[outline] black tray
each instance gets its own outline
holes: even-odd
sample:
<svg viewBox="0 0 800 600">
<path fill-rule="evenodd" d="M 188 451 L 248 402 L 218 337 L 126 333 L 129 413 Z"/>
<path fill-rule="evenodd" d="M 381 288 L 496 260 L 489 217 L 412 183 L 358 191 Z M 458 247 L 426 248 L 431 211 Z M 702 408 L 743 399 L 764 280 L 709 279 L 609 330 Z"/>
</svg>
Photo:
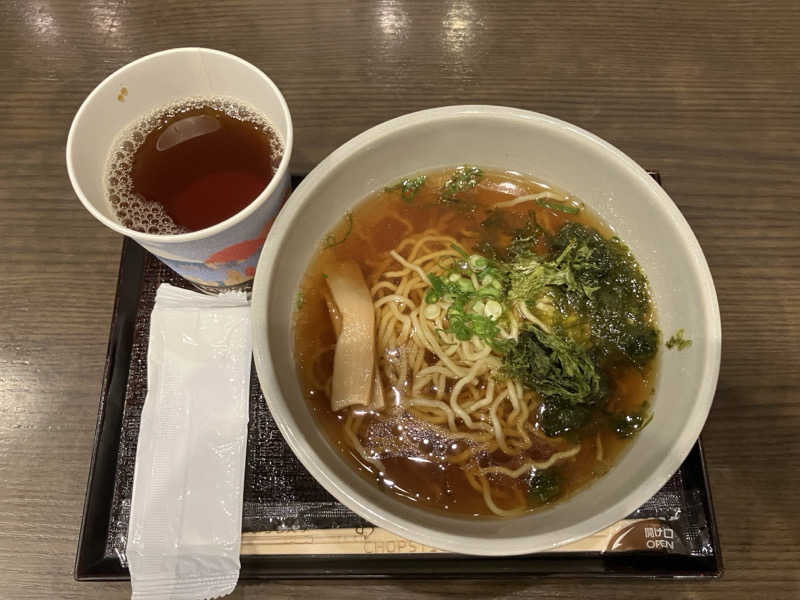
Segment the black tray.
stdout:
<svg viewBox="0 0 800 600">
<path fill-rule="evenodd" d="M 404 545 L 403 541 L 369 542 L 374 529 L 327 494 L 302 467 L 285 444 L 267 410 L 253 368 L 244 499 L 243 532 L 305 531 L 310 533 L 349 532 L 362 543 L 357 551 L 316 553 L 285 553 L 273 534 L 254 538 L 268 544 L 246 544 L 241 559 L 241 579 L 282 578 L 404 577 L 490 577 L 494 575 L 557 575 L 665 577 L 715 577 L 722 573 L 722 559 L 701 445 L 699 440 L 680 469 L 660 492 L 628 518 L 641 522 L 640 536 L 646 524 L 671 528 L 681 546 L 676 552 L 628 551 L 576 548 L 510 558 L 483 558 L 444 553 L 413 554 L 420 546 Z M 124 241 L 94 445 L 74 573 L 77 580 L 128 580 L 124 550 L 140 411 L 146 391 L 146 355 L 149 318 L 156 287 L 163 281 L 188 287 L 187 283 L 127 237 Z M 383 553 L 374 553 L 379 543 Z"/>
</svg>

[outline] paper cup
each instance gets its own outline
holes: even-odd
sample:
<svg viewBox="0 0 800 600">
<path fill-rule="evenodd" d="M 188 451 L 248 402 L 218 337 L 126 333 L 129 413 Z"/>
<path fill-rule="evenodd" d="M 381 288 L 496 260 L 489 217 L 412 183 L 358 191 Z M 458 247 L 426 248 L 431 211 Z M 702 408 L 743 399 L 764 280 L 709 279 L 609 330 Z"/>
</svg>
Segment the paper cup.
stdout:
<svg viewBox="0 0 800 600">
<path fill-rule="evenodd" d="M 214 291 L 248 283 L 253 277 L 263 243 L 272 221 L 290 192 L 289 164 L 293 141 L 292 123 L 288 107 L 279 89 L 263 72 L 247 62 L 228 53 L 202 48 L 177 48 L 145 56 L 121 68 L 109 76 L 92 91 L 78 110 L 70 128 L 66 149 L 67 170 L 76 194 L 89 212 L 106 226 L 135 240 L 186 279 L 206 290 Z M 251 107 L 267 119 L 283 143 L 283 156 L 272 179 L 264 190 L 244 209 L 221 223 L 195 232 L 171 235 L 141 233 L 123 226 L 116 218 L 107 197 L 106 186 L 106 167 L 108 154 L 119 135 L 131 125 L 161 107 L 193 97 L 206 98 L 224 97 L 237 100 Z"/>
</svg>

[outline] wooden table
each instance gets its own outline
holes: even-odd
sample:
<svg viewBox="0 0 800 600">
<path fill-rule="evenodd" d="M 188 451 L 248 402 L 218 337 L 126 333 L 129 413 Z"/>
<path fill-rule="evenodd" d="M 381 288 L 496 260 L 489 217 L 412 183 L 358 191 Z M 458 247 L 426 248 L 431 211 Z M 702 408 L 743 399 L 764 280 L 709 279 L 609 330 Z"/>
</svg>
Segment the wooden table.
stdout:
<svg viewBox="0 0 800 600">
<path fill-rule="evenodd" d="M 621 582 L 528 580 L 449 582 L 294 582 L 239 586 L 233 597 L 343 598 L 474 597 L 742 598 L 800 596 L 800 525 L 796 516 L 800 477 L 800 183 L 800 12 L 797 2 L 727 3 L 562 2 L 540 6 L 522 2 L 497 3 L 457 0 L 439 3 L 391 0 L 354 5 L 341 2 L 241 3 L 88 1 L 84 2 L 7 0 L 0 7 L 0 275 L 0 598 L 126 598 L 129 585 L 74 583 L 71 574 L 89 461 L 121 239 L 96 222 L 77 202 L 66 175 L 63 152 L 69 123 L 80 102 L 105 75 L 138 56 L 173 46 L 202 45 L 234 52 L 264 69 L 282 89 L 293 113 L 296 135 L 293 168 L 305 171 L 349 137 L 385 119 L 421 108 L 458 103 L 488 103 L 518 106 L 554 115 L 585 127 L 621 148 L 641 164 L 661 171 L 667 188 L 700 239 L 714 276 L 723 318 L 723 353 L 719 387 L 704 437 L 726 564 L 726 576 L 715 582 Z"/>
</svg>

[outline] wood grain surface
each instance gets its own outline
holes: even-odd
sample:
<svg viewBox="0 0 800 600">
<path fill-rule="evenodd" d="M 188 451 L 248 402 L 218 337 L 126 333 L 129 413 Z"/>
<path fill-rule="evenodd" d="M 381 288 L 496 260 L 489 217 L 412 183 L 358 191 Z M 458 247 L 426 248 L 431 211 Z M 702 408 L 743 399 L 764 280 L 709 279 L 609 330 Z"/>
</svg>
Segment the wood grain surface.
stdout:
<svg viewBox="0 0 800 600">
<path fill-rule="evenodd" d="M 71 189 L 64 164 L 65 139 L 71 119 L 82 100 L 105 75 L 138 56 L 169 47 L 199 45 L 231 51 L 263 68 L 282 89 L 293 113 L 296 136 L 293 169 L 306 170 L 351 136 L 381 121 L 415 109 L 455 103 L 492 103 L 524 107 L 563 118 L 599 134 L 646 166 L 657 169 L 705 250 L 716 285 L 723 318 L 723 356 L 718 392 L 704 435 L 726 566 L 724 578 L 710 582 L 638 582 L 571 580 L 304 582 L 240 584 L 232 598 L 569 598 L 800 598 L 800 523 L 797 514 L 800 470 L 800 126 L 800 5 L 796 2 L 515 2 L 295 1 L 290 3 L 92 0 L 6 0 L 0 4 L 0 378 L 0 598 L 126 598 L 131 593 L 128 584 L 75 583 L 72 572 L 112 306 L 121 239 L 100 225 L 80 206 Z"/>
</svg>

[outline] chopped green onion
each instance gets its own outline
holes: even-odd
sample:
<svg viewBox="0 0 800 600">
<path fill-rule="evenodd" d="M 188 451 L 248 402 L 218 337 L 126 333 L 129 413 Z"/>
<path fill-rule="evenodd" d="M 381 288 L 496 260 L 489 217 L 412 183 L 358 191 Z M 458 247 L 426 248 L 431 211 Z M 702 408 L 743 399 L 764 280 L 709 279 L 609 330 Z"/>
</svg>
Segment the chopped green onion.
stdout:
<svg viewBox="0 0 800 600">
<path fill-rule="evenodd" d="M 468 257 L 468 261 L 469 265 L 472 269 L 472 270 L 477 272 L 485 270 L 488 266 L 488 262 L 486 258 L 480 255 L 474 254 Z"/>
<path fill-rule="evenodd" d="M 457 245 L 451 242 L 450 246 L 453 250 L 457 251 L 463 258 L 468 258 L 467 252 Z"/>
<path fill-rule="evenodd" d="M 479 300 L 473 304 L 472 310 L 477 314 L 482 315 L 484 314 L 485 306 L 484 302 Z"/>
<path fill-rule="evenodd" d="M 323 242 L 326 249 L 334 247 L 343 244 L 349 237 L 353 229 L 353 214 L 349 211 L 344 214 L 347 221 L 347 228 L 341 239 L 337 239 L 333 232 L 328 233 Z"/>
<path fill-rule="evenodd" d="M 428 304 L 432 304 L 440 300 L 445 295 L 445 284 L 440 277 L 432 273 L 430 273 L 426 276 L 431 284 L 431 288 L 426 292 L 425 301 Z"/>
<path fill-rule="evenodd" d="M 440 313 L 440 307 L 436 304 L 429 304 L 424 307 L 423 313 L 426 319 L 432 320 L 436 319 Z"/>
<path fill-rule="evenodd" d="M 502 315 L 503 309 L 501 304 L 495 300 L 487 300 L 485 306 L 485 315 L 493 320 L 496 320 Z"/>
<path fill-rule="evenodd" d="M 460 278 L 457 282 L 459 289 L 463 292 L 474 292 L 475 288 L 470 280 L 465 278 Z"/>
<path fill-rule="evenodd" d="M 486 286 L 488 287 L 483 287 L 478 290 L 477 293 L 480 297 L 490 297 L 500 299 L 502 296 L 501 290 L 493 286 Z"/>
<path fill-rule="evenodd" d="M 457 282 L 461 280 L 461 276 L 457 273 L 453 273 L 448 276 L 448 281 L 453 282 Z"/>
</svg>

